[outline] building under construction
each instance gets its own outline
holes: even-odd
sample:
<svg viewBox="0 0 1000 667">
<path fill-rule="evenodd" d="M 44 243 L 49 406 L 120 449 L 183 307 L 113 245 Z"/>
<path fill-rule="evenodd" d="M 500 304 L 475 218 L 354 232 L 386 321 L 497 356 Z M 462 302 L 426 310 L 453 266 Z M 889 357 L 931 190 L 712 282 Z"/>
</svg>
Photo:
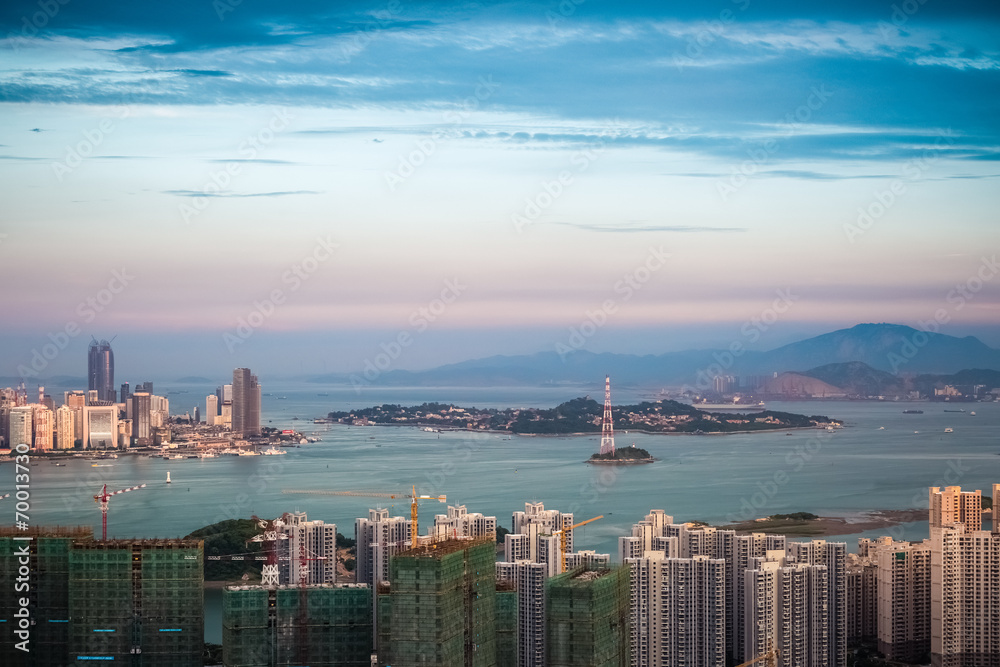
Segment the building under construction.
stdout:
<svg viewBox="0 0 1000 667">
<path fill-rule="evenodd" d="M 228 667 L 275 667 L 289 665 L 369 667 L 372 647 L 372 590 L 365 584 L 317 584 L 304 587 L 286 586 L 271 588 L 260 586 L 231 586 L 223 592 L 223 662 Z"/>
<path fill-rule="evenodd" d="M 450 539 L 422 546 L 399 553 L 391 560 L 389 590 L 379 596 L 379 664 L 403 667 L 434 665 L 438 667 L 493 667 L 497 664 L 496 651 L 497 640 L 495 562 L 495 540 L 491 537 L 471 539 Z"/>
<path fill-rule="evenodd" d="M 34 664 L 76 664 L 83 661 L 111 661 L 136 666 L 194 667 L 202 664 L 204 633 L 203 588 L 203 548 L 201 540 L 129 540 L 95 541 L 89 528 L 42 528 L 26 532 L 3 529 L 0 533 L 0 584 L 13 591 L 25 544 L 29 552 L 29 609 L 32 617 L 31 654 Z M 4 621 L 12 628 L 18 596 L 0 596 Z M 3 660 L 3 664 L 19 664 L 25 654 L 18 652 L 10 662 Z M 11 644 L 4 643 L 4 659 Z"/>
<path fill-rule="evenodd" d="M 496 611 L 495 615 L 496 629 L 496 667 L 517 667 L 518 594 L 513 584 L 509 581 L 497 580 L 496 585 Z"/>
<path fill-rule="evenodd" d="M 12 630 L 18 620 L 15 615 L 19 609 L 19 598 L 27 597 L 34 624 L 31 628 L 31 656 L 40 664 L 66 664 L 69 653 L 69 588 L 70 548 L 75 540 L 93 540 L 93 530 L 88 527 L 60 527 L 38 530 L 22 531 L 3 526 L 0 530 L 0 587 L 5 592 L 0 597 L 0 615 L 8 637 L 0 645 L 0 664 L 20 664 L 26 654 L 16 648 Z M 27 581 L 18 581 L 22 555 L 26 549 L 28 553 L 28 570 Z"/>
<path fill-rule="evenodd" d="M 590 569 L 582 567 L 548 579 L 546 587 L 547 667 L 628 667 L 630 660 L 630 591 L 629 568 L 621 567 Z"/>
</svg>

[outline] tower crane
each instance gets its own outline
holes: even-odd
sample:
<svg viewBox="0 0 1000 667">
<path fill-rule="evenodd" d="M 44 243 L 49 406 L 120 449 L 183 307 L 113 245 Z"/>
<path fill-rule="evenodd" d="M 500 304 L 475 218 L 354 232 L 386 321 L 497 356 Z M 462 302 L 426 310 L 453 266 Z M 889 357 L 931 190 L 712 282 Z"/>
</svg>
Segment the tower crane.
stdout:
<svg viewBox="0 0 1000 667">
<path fill-rule="evenodd" d="M 603 518 L 603 514 L 573 525 L 568 528 L 560 529 L 553 532 L 553 535 L 560 535 L 560 546 L 561 572 L 566 572 L 566 551 L 567 543 L 566 532 L 597 520 Z"/>
<path fill-rule="evenodd" d="M 360 491 L 301 490 L 282 490 L 282 494 L 300 494 L 342 496 L 371 497 L 394 499 L 399 498 L 409 498 L 411 502 L 411 548 L 416 548 L 418 541 L 418 500 L 436 500 L 443 503 L 447 500 L 445 495 L 436 496 L 422 495 L 417 495 L 414 485 L 410 494 L 402 493 L 391 493 Z"/>
<path fill-rule="evenodd" d="M 777 667 L 778 663 L 778 657 L 780 657 L 780 650 L 772 647 L 770 642 L 768 642 L 768 650 L 763 654 L 751 660 L 736 666 L 739 667 L 748 667 L 762 662 L 766 660 L 767 667 Z"/>
<path fill-rule="evenodd" d="M 100 494 L 94 496 L 94 500 L 99 504 L 102 514 L 102 541 L 106 541 L 107 537 L 107 518 L 109 506 L 109 501 L 111 497 L 121 494 L 126 493 L 146 487 L 146 483 L 109 493 L 107 491 L 107 484 L 105 484 Z"/>
</svg>

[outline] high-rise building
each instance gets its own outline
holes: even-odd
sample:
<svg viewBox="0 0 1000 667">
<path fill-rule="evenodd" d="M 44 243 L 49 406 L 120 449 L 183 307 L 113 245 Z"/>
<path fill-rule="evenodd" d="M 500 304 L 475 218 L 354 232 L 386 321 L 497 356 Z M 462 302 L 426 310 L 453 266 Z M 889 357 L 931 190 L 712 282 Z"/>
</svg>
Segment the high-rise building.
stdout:
<svg viewBox="0 0 1000 667">
<path fill-rule="evenodd" d="M 849 554 L 846 569 L 846 600 L 847 640 L 849 644 L 875 639 L 878 635 L 878 565 L 872 550 L 871 555 Z M 861 538 L 860 542 L 868 538 Z"/>
<path fill-rule="evenodd" d="M 257 667 L 275 665 L 309 665 L 313 667 L 369 667 L 373 642 L 372 607 L 372 589 L 362 584 L 319 584 L 300 589 L 296 587 L 270 589 L 259 586 L 230 586 L 223 591 L 223 663 L 229 667 Z M 304 617 L 300 611 L 304 601 L 307 611 Z"/>
<path fill-rule="evenodd" d="M 548 579 L 546 587 L 547 657 L 546 664 L 550 667 L 626 667 L 629 663 L 629 567 L 620 566 L 612 569 L 588 570 L 573 570 Z"/>
<path fill-rule="evenodd" d="M 730 645 L 729 649 L 733 661 L 740 663 L 756 657 L 745 655 L 745 625 L 744 616 L 746 608 L 746 593 L 745 578 L 747 570 L 751 568 L 756 559 L 766 558 L 768 552 L 784 552 L 786 548 L 786 538 L 782 535 L 772 535 L 761 533 L 754 533 L 746 535 L 737 535 L 735 539 L 731 572 L 729 572 L 727 589 L 730 597 L 728 609 L 730 620 L 728 625 L 733 629 L 728 633 Z"/>
<path fill-rule="evenodd" d="M 336 583 L 336 542 L 337 528 L 335 524 L 328 524 L 320 520 L 308 520 L 305 512 L 285 513 L 277 524 L 278 531 L 287 535 L 288 539 L 279 541 L 288 558 L 279 563 L 279 582 L 284 585 L 296 585 L 302 582 L 303 569 L 300 556 L 305 556 L 304 583 L 311 584 Z"/>
<path fill-rule="evenodd" d="M 962 492 L 960 487 L 947 487 L 943 492 L 937 487 L 930 487 L 931 596 L 931 664 L 935 667 L 1000 667 L 1000 580 L 1000 532 L 982 530 L 981 491 Z M 997 485 L 993 485 L 993 497 L 997 498 Z"/>
<path fill-rule="evenodd" d="M 946 487 L 943 491 L 938 487 L 930 487 L 929 492 L 929 524 L 931 529 L 957 524 L 962 524 L 973 531 L 982 529 L 982 514 L 981 491 L 963 492 L 959 486 Z"/>
<path fill-rule="evenodd" d="M 118 447 L 118 409 L 114 406 L 86 406 L 83 410 L 83 449 L 111 449 Z"/>
<path fill-rule="evenodd" d="M 142 391 L 136 391 L 131 397 L 132 408 L 131 412 L 133 437 L 137 446 L 152 446 L 153 436 L 151 418 L 151 397 L 149 393 Z"/>
<path fill-rule="evenodd" d="M 925 664 L 930 652 L 931 642 L 931 540 L 920 542 L 893 542 L 878 546 L 875 551 L 878 569 L 877 573 L 878 649 L 887 659 L 901 662 Z"/>
<path fill-rule="evenodd" d="M 991 511 L 992 521 L 992 531 L 995 533 L 1000 533 L 1000 484 L 993 484 L 992 499 L 992 507 Z"/>
<path fill-rule="evenodd" d="M 75 445 L 75 413 L 73 409 L 66 405 L 62 405 L 56 410 L 55 417 L 56 429 L 55 448 L 61 450 L 73 449 Z"/>
<path fill-rule="evenodd" d="M 260 410 L 261 392 L 257 377 L 251 374 L 250 369 L 244 368 L 234 369 L 232 391 L 233 397 L 232 432 L 239 437 L 245 438 L 260 435 Z"/>
<path fill-rule="evenodd" d="M 829 617 L 828 667 L 845 667 L 847 659 L 846 575 L 846 543 L 835 543 L 822 540 L 813 540 L 809 542 L 790 542 L 786 550 L 790 561 L 798 564 L 821 565 L 827 567 L 827 601 Z"/>
<path fill-rule="evenodd" d="M 34 441 L 33 434 L 33 411 L 31 406 L 16 406 L 11 409 L 8 417 L 9 421 L 8 429 L 9 439 L 9 447 L 14 448 L 22 444 L 32 446 Z"/>
<path fill-rule="evenodd" d="M 385 604 L 380 600 L 378 630 L 380 641 L 378 652 L 381 664 L 402 667 L 433 665 L 440 667 L 491 667 L 496 663 L 495 541 L 488 538 L 444 540 L 399 553 L 391 560 L 389 590 Z M 627 599 L 627 578 L 625 585 Z"/>
<path fill-rule="evenodd" d="M 468 513 L 465 505 L 453 506 L 448 505 L 447 515 L 436 515 L 430 533 L 438 538 L 457 537 L 491 537 L 495 539 L 496 533 L 497 520 L 495 516 L 485 516 L 480 513 Z"/>
<path fill-rule="evenodd" d="M 971 529 L 965 525 L 958 523 L 932 532 L 931 633 L 931 664 L 935 667 L 995 667 L 1000 664 L 1000 553 L 1000 533 Z"/>
<path fill-rule="evenodd" d="M 767 557 L 755 559 L 755 565 L 745 573 L 745 641 L 744 654 L 748 656 L 761 656 L 773 649 L 781 651 L 776 663 L 781 667 L 830 667 L 830 625 L 828 601 L 828 568 L 824 565 L 812 565 L 801 563 L 788 563 L 779 552 L 772 552 Z"/>
<path fill-rule="evenodd" d="M 389 580 L 389 563 L 391 557 L 410 547 L 411 535 L 411 520 L 403 517 L 390 517 L 388 509 L 369 509 L 369 518 L 357 518 L 355 524 L 356 556 L 356 580 L 360 583 L 365 583 L 375 588 L 381 582 Z"/>
<path fill-rule="evenodd" d="M 516 562 L 501 562 L 496 564 L 496 572 L 498 581 L 508 582 L 514 586 L 517 598 L 516 667 L 546 667 L 545 600 L 546 582 L 549 576 L 548 567 L 544 564 L 523 560 Z"/>
<path fill-rule="evenodd" d="M 205 423 L 210 426 L 215 425 L 217 420 L 216 419 L 219 413 L 217 396 L 215 394 L 206 396 Z"/>
<path fill-rule="evenodd" d="M 53 439 L 54 429 L 53 412 L 43 405 L 37 404 L 32 405 L 34 443 L 33 446 L 36 451 L 50 451 L 53 447 Z"/>
<path fill-rule="evenodd" d="M 109 341 L 93 339 L 88 348 L 88 389 L 97 392 L 97 399 L 101 401 L 115 401 L 114 377 L 114 355 Z"/>
<path fill-rule="evenodd" d="M 122 384 L 120 389 L 119 396 L 119 402 L 123 403 L 127 403 L 131 396 L 130 384 L 127 382 Z"/>
<path fill-rule="evenodd" d="M 510 562 L 521 560 L 548 563 L 550 568 L 550 576 L 561 572 L 561 558 L 559 553 L 561 537 L 556 535 L 556 531 L 562 530 L 565 537 L 566 552 L 573 552 L 573 531 L 570 527 L 574 525 L 573 514 L 561 512 L 557 510 L 545 510 L 543 503 L 526 503 L 524 512 L 517 511 L 512 514 L 512 532 L 505 537 L 505 561 Z"/>
<path fill-rule="evenodd" d="M 83 440 L 83 409 L 88 404 L 86 392 L 78 390 L 73 390 L 66 393 L 65 398 L 65 404 L 74 410 L 74 434 L 76 440 Z"/>
<path fill-rule="evenodd" d="M 121 540 L 93 541 L 90 529 L 72 528 L 18 530 L 0 527 L 0 578 L 13 582 L 19 567 L 23 567 L 21 548 L 29 551 L 29 585 L 33 625 L 28 663 L 10 640 L 0 645 L 0 664 L 60 665 L 123 662 L 138 665 L 174 665 L 178 667 L 201 666 L 204 645 L 203 548 L 200 540 Z M 13 619 L 17 596 L 0 596 L 3 618 Z M 34 539 L 20 542 L 28 535 Z"/>
</svg>

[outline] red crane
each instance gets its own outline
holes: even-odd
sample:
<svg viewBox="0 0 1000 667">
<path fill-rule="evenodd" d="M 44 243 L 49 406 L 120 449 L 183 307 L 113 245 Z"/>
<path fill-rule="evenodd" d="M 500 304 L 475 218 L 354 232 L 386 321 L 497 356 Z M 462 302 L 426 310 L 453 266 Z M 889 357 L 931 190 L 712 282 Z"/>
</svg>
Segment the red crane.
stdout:
<svg viewBox="0 0 1000 667">
<path fill-rule="evenodd" d="M 107 518 L 109 506 L 109 499 L 113 496 L 129 492 L 146 487 L 146 484 L 131 487 L 110 493 L 107 492 L 107 485 L 105 484 L 100 494 L 94 496 L 95 502 L 99 503 L 102 514 L 102 541 L 106 541 L 107 537 Z"/>
</svg>

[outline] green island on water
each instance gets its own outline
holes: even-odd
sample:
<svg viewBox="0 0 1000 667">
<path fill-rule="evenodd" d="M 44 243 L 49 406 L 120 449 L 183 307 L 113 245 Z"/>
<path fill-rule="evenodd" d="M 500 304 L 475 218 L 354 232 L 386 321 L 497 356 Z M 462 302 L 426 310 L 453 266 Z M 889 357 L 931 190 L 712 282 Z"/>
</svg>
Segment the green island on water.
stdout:
<svg viewBox="0 0 1000 667">
<path fill-rule="evenodd" d="M 324 422 L 354 425 L 403 425 L 445 429 L 477 430 L 526 435 L 563 435 L 600 434 L 602 427 L 603 405 L 588 397 L 579 397 L 549 409 L 529 408 L 485 409 L 460 407 L 452 404 L 428 403 L 410 407 L 387 404 L 348 411 L 330 412 Z M 818 415 L 810 416 L 770 410 L 755 412 L 713 412 L 701 410 L 691 405 L 671 400 L 658 400 L 612 407 L 613 425 L 616 432 L 628 430 L 646 433 L 715 434 L 782 430 L 786 429 L 840 427 L 841 421 Z"/>
</svg>

